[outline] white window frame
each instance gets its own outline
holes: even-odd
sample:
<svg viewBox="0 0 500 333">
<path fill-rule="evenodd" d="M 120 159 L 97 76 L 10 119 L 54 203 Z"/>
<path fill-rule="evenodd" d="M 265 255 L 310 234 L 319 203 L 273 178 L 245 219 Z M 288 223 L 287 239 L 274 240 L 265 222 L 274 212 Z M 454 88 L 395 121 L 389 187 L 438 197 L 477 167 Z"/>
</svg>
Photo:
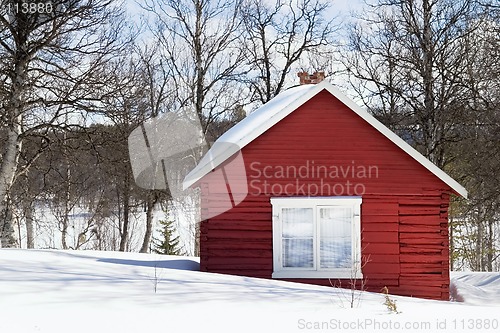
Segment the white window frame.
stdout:
<svg viewBox="0 0 500 333">
<path fill-rule="evenodd" d="M 344 197 L 338 196 L 336 197 L 275 197 L 271 198 L 273 222 L 272 228 L 273 230 L 273 269 L 272 278 L 313 278 L 358 279 L 363 278 L 361 266 L 361 236 L 360 221 L 362 197 L 354 196 Z M 352 262 L 350 268 L 320 268 L 318 263 L 320 259 L 319 242 L 320 237 L 318 212 L 320 207 L 336 207 L 334 206 L 352 208 L 353 215 L 352 218 L 351 242 L 352 250 Z M 313 259 L 315 264 L 313 268 L 299 268 L 283 267 L 282 262 L 282 224 L 281 217 L 283 208 L 313 208 L 314 228 L 314 250 Z"/>
</svg>

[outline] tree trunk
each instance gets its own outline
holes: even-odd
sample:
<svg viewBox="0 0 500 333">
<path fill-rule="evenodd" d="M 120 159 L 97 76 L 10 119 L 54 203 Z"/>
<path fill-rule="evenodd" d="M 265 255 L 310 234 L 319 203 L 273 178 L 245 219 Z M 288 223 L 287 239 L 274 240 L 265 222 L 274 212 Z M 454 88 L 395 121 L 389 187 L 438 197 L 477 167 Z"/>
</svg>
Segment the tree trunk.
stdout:
<svg viewBox="0 0 500 333">
<path fill-rule="evenodd" d="M 123 223 L 119 247 L 119 251 L 123 252 L 126 251 L 128 238 L 129 217 L 130 213 L 130 176 L 127 171 L 126 178 L 124 183 L 123 198 Z"/>
<path fill-rule="evenodd" d="M 29 249 L 33 249 L 34 247 L 34 227 L 33 208 L 33 204 L 30 202 L 25 204 L 24 210 L 24 214 L 26 226 L 27 240 L 27 248 Z"/>
<path fill-rule="evenodd" d="M 495 222 L 493 218 L 490 217 L 489 221 L 488 222 L 488 233 L 487 256 L 487 260 L 486 267 L 487 271 L 492 272 L 493 272 L 493 265 L 495 248 L 494 229 Z"/>
<path fill-rule="evenodd" d="M 155 205 L 157 201 L 156 196 L 153 194 L 148 196 L 147 202 L 146 213 L 146 229 L 144 238 L 142 246 L 140 250 L 140 253 L 148 253 L 150 243 L 152 234 L 153 217 L 154 209 Z"/>
<path fill-rule="evenodd" d="M 67 135 L 65 131 L 64 136 L 64 140 L 65 160 L 64 158 L 66 169 L 66 182 L 65 186 L 64 207 L 64 215 L 62 221 L 61 236 L 62 246 L 64 250 L 68 249 L 67 240 L 67 231 L 69 223 L 69 218 L 71 207 L 70 208 L 71 192 L 71 170 L 67 156 L 66 145 L 66 137 Z M 67 123 L 67 117 L 66 120 Z"/>
<path fill-rule="evenodd" d="M 61 243 L 62 247 L 64 250 L 68 249 L 67 243 L 66 239 L 67 239 L 68 218 L 68 216 L 66 213 L 63 217 L 62 223 L 61 234 Z"/>
<path fill-rule="evenodd" d="M 203 128 L 203 134 L 206 134 L 208 126 L 210 120 L 204 121 L 205 118 L 203 114 L 203 106 L 206 92 L 205 91 L 205 73 L 203 67 L 203 57 L 207 55 L 203 55 L 203 47 L 201 38 L 203 33 L 202 27 L 203 13 L 203 3 L 200 1 L 196 1 L 196 16 L 195 31 L 193 43 L 193 50 L 195 55 L 196 77 L 195 99 L 194 103 L 196 112 L 201 122 Z"/>
<path fill-rule="evenodd" d="M 424 0 L 422 3 L 423 18 L 422 37 L 420 46 L 422 53 L 422 60 L 421 73 L 424 89 L 424 128 L 426 127 L 424 135 L 424 140 L 426 141 L 425 150 L 425 155 L 432 162 L 442 169 L 438 157 L 436 150 L 439 143 L 437 138 L 438 134 L 436 120 L 435 100 L 434 91 L 434 77 L 433 73 L 434 59 L 435 57 L 432 36 L 432 21 L 433 12 L 432 5 L 428 0 Z M 418 25 L 414 27 L 418 30 Z"/>
<path fill-rule="evenodd" d="M 484 238 L 483 227 L 482 219 L 483 217 L 482 210 L 480 207 L 477 215 L 477 219 L 476 223 L 477 231 L 476 247 L 475 251 L 476 251 L 475 255 L 476 259 L 476 266 L 475 270 L 479 271 L 483 271 L 483 236 Z"/>
<path fill-rule="evenodd" d="M 200 255 L 200 245 L 201 227 L 201 222 L 196 221 L 195 224 L 195 237 L 194 252 L 194 256 L 199 257 Z"/>
<path fill-rule="evenodd" d="M 28 63 L 30 59 L 26 51 L 26 36 L 24 34 L 20 34 L 16 43 L 17 51 L 12 53 L 13 57 L 13 69 L 11 79 L 10 91 L 4 108 L 6 123 L 4 123 L 7 134 L 4 151 L 1 161 L 0 174 L 0 247 L 11 247 L 14 245 L 13 231 L 10 208 L 10 190 L 14 182 L 17 170 L 19 158 L 22 147 L 22 140 L 21 136 L 23 123 L 23 94 L 26 88 L 25 85 Z"/>
<path fill-rule="evenodd" d="M 10 211 L 10 189 L 14 181 L 16 171 L 20 152 L 22 146 L 22 142 L 19 136 L 21 129 L 20 122 L 12 127 L 7 128 L 7 139 L 5 143 L 5 152 L 2 158 L 0 173 L 0 247 L 13 247 L 15 241 L 13 235 L 14 231 Z"/>
</svg>

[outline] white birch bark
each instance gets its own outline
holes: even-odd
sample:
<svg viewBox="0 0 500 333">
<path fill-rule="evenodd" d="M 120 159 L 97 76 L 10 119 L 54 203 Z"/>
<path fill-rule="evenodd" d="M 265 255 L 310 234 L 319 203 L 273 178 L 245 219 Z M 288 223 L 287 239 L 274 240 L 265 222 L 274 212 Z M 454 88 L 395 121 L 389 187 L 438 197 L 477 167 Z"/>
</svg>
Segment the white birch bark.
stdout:
<svg viewBox="0 0 500 333">
<path fill-rule="evenodd" d="M 13 232 L 14 232 L 9 212 L 10 190 L 14 180 L 17 168 L 19 158 L 19 154 L 22 146 L 22 141 L 19 136 L 21 125 L 16 123 L 13 128 L 8 128 L 8 135 L 5 144 L 4 153 L 2 157 L 0 169 L 0 247 L 11 247 L 14 245 Z"/>
</svg>

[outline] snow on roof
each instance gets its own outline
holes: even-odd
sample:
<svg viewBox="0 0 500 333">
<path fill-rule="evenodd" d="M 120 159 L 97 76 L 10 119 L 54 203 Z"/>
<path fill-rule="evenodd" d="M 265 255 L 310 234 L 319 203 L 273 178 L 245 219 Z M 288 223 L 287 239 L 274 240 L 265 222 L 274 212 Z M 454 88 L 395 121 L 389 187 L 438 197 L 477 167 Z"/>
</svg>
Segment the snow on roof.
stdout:
<svg viewBox="0 0 500 333">
<path fill-rule="evenodd" d="M 418 162 L 464 198 L 468 195 L 467 190 L 456 181 L 435 165 L 356 103 L 327 81 L 314 85 L 302 85 L 287 90 L 281 93 L 249 115 L 222 135 L 216 142 L 225 144 L 214 145 L 207 153 L 200 162 L 186 177 L 184 181 L 184 188 L 188 188 L 232 156 L 236 151 L 234 147 L 241 149 L 258 137 L 302 105 L 320 92 L 326 90 L 339 100 Z"/>
</svg>

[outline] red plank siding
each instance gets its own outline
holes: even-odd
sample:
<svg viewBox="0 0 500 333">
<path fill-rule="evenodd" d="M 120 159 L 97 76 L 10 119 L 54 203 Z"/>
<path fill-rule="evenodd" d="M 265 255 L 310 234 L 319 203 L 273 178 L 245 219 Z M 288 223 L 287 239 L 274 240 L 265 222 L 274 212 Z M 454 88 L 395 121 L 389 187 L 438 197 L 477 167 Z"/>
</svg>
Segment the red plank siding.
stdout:
<svg viewBox="0 0 500 333">
<path fill-rule="evenodd" d="M 322 92 L 242 149 L 248 179 L 238 179 L 248 182 L 249 195 L 237 207 L 223 213 L 226 184 L 219 183 L 209 174 L 202 179 L 202 217 L 218 215 L 202 222 L 200 240 L 200 266 L 203 271 L 267 278 L 271 278 L 273 257 L 272 246 L 272 208 L 269 199 L 274 196 L 328 196 L 362 194 L 361 216 L 363 269 L 367 290 L 379 292 L 382 286 L 388 286 L 390 292 L 403 295 L 440 299 L 447 299 L 449 292 L 447 214 L 450 188 L 439 179 L 327 92 Z M 293 281 L 332 286 L 329 279 L 293 279 Z M 351 170 L 338 177 L 317 167 L 323 167 Z M 303 170 L 302 175 L 289 172 L 282 175 L 267 172 L 287 167 L 294 171 Z M 364 177 L 360 173 L 352 172 L 354 166 L 364 167 L 372 172 Z M 349 286 L 349 281 L 341 280 L 342 286 Z M 361 188 L 364 193 L 352 193 Z"/>
</svg>

